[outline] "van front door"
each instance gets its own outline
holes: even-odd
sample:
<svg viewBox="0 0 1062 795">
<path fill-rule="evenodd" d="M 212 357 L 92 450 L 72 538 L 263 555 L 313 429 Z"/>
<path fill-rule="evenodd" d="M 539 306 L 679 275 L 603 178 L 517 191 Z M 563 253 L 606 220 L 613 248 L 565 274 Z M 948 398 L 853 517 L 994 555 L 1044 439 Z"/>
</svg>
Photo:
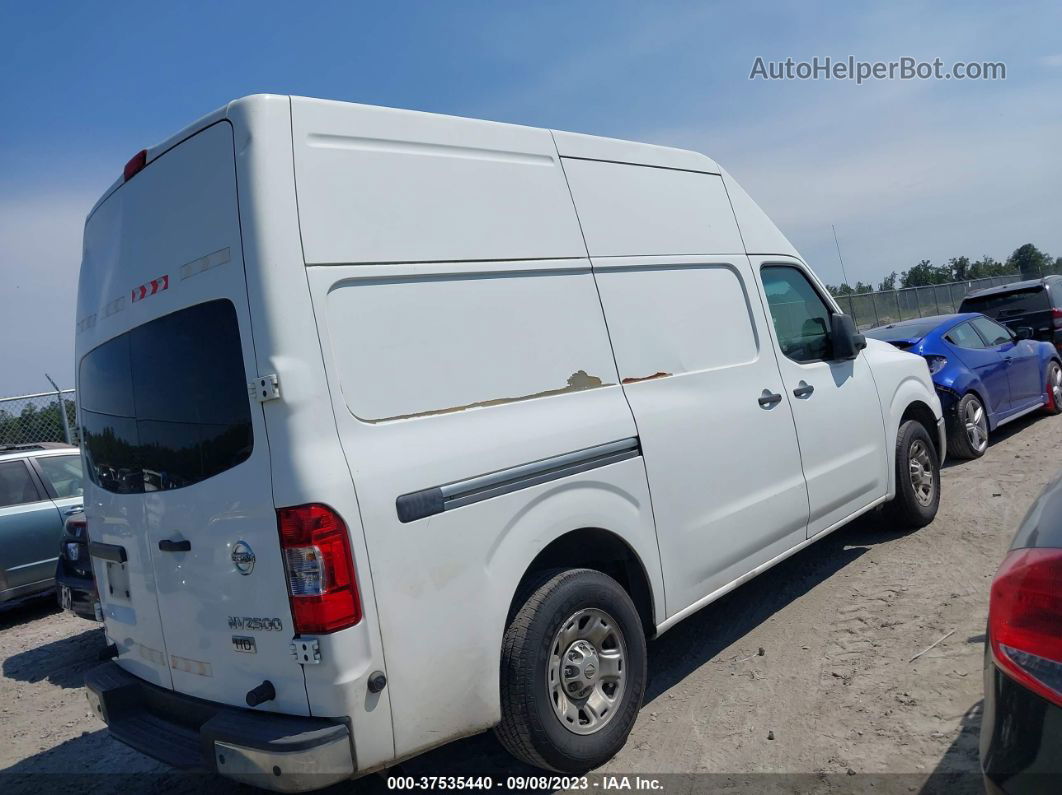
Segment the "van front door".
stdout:
<svg viewBox="0 0 1062 795">
<path fill-rule="evenodd" d="M 888 461 L 881 407 L 872 373 L 862 351 L 854 360 L 833 361 L 829 336 L 832 309 L 801 262 L 795 261 L 767 261 L 755 259 L 765 303 L 772 320 L 772 333 L 787 399 L 793 408 L 810 506 L 809 537 L 833 527 L 887 494 Z"/>
</svg>

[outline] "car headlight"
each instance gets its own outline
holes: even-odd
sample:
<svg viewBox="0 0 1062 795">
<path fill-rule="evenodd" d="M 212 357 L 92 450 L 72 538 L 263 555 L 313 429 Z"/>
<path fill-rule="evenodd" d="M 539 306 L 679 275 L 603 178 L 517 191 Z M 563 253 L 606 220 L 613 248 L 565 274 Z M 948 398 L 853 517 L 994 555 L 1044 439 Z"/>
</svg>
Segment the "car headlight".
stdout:
<svg viewBox="0 0 1062 795">
<path fill-rule="evenodd" d="M 946 357 L 937 355 L 929 355 L 925 356 L 929 369 L 931 375 L 937 373 L 945 367 L 948 362 Z"/>
</svg>

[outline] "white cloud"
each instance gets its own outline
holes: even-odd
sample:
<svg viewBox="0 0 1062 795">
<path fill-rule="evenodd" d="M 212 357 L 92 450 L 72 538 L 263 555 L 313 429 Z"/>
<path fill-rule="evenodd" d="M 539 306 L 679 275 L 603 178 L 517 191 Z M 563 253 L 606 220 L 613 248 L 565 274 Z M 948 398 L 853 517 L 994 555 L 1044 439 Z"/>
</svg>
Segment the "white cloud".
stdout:
<svg viewBox="0 0 1062 795">
<path fill-rule="evenodd" d="M 1062 67 L 1062 53 L 1058 53 L 1056 54 L 1046 55 L 1038 59 L 1040 64 L 1049 67 Z"/>
</svg>

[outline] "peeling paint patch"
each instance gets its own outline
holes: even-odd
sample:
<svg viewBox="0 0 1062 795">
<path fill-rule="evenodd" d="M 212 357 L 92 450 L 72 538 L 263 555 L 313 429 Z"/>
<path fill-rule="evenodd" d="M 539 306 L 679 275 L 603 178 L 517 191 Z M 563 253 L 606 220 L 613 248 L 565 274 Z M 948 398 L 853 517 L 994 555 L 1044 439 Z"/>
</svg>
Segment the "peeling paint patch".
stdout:
<svg viewBox="0 0 1062 795">
<path fill-rule="evenodd" d="M 500 405 L 543 397 L 547 397 L 576 392 L 612 385 L 604 382 L 599 377 L 589 374 L 584 370 L 579 370 L 571 375 L 567 380 L 566 386 L 521 396 L 490 399 L 453 407 L 432 410 L 371 420 L 372 424 L 391 421 L 454 413 L 472 409 Z"/>
<path fill-rule="evenodd" d="M 672 373 L 659 371 L 651 375 L 639 377 L 627 377 L 622 379 L 622 384 L 630 384 L 669 377 L 672 376 Z"/>
</svg>

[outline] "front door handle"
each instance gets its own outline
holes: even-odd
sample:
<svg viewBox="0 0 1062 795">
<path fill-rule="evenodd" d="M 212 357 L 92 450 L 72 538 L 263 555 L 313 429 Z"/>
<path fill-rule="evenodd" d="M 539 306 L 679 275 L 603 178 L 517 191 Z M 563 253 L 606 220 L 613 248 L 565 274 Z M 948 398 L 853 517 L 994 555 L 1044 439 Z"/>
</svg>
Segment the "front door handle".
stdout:
<svg viewBox="0 0 1062 795">
<path fill-rule="evenodd" d="M 801 399 L 809 397 L 814 391 L 814 386 L 806 383 L 805 381 L 800 381 L 799 386 L 792 391 L 794 396 Z"/>
<path fill-rule="evenodd" d="M 782 401 L 782 395 L 778 393 L 773 393 L 766 389 L 765 388 L 758 399 L 758 403 L 763 408 L 770 409 Z"/>
<path fill-rule="evenodd" d="M 186 552 L 191 550 L 191 544 L 189 540 L 174 541 L 169 539 L 159 540 L 158 547 L 160 551 L 171 552 Z"/>
</svg>

